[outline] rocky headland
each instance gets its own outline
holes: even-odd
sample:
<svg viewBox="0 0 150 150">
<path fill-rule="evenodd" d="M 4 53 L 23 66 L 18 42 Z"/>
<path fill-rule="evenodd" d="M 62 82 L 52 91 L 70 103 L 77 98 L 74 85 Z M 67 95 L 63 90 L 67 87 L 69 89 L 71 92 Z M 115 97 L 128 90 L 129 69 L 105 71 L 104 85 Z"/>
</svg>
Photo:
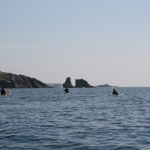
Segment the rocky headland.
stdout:
<svg viewBox="0 0 150 150">
<path fill-rule="evenodd" d="M 48 88 L 48 86 L 44 83 L 34 78 L 31 78 L 24 75 L 18 75 L 10 73 L 8 73 L 0 71 L 0 86 L 4 86 L 6 88 Z"/>
</svg>

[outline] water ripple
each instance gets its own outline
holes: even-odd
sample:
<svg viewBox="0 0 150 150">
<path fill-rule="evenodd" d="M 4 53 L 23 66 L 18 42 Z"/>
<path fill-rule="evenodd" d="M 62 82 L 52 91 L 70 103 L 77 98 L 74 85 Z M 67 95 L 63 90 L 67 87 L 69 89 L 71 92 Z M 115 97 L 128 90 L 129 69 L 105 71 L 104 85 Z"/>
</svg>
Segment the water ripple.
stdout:
<svg viewBox="0 0 150 150">
<path fill-rule="evenodd" d="M 119 97 L 115 96 L 108 96 L 112 89 L 108 88 L 70 89 L 72 94 L 64 94 L 61 88 L 55 88 L 53 89 L 12 89 L 12 96 L 8 97 L 0 97 L 0 149 L 7 150 L 25 149 L 36 150 L 47 150 L 51 149 L 58 150 L 146 150 L 150 149 L 150 135 L 149 137 L 150 129 L 150 105 L 149 100 L 150 92 L 150 88 L 119 88 L 125 94 Z"/>
</svg>

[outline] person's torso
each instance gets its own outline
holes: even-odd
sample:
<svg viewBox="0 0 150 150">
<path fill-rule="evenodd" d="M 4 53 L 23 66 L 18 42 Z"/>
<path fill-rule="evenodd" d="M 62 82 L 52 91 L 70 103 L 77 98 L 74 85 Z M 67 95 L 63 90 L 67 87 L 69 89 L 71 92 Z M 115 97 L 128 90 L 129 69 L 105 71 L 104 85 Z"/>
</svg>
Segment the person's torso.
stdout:
<svg viewBox="0 0 150 150">
<path fill-rule="evenodd" d="M 1 89 L 1 95 L 7 94 L 6 93 L 4 89 Z"/>
</svg>

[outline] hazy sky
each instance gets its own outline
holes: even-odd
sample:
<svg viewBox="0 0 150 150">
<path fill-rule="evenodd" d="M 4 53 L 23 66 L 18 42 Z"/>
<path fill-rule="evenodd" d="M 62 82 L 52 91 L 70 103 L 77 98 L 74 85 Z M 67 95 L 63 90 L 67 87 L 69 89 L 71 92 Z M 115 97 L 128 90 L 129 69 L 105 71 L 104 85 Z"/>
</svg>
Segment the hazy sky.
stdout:
<svg viewBox="0 0 150 150">
<path fill-rule="evenodd" d="M 75 84 L 75 79 L 85 79 L 92 85 L 108 84 L 122 86 L 150 86 L 150 0 L 27 0 L 0 0 L 0 56 L 1 60 L 0 67 L 0 71 L 9 72 L 16 74 L 22 74 L 27 76 L 36 78 L 46 83 L 63 83 L 67 77 L 71 77 L 73 85 Z"/>
</svg>

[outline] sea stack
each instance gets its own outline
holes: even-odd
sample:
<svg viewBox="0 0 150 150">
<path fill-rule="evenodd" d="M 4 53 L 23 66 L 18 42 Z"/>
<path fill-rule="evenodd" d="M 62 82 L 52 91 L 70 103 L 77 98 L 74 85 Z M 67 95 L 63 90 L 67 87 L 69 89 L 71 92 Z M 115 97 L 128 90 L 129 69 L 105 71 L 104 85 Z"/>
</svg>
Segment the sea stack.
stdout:
<svg viewBox="0 0 150 150">
<path fill-rule="evenodd" d="M 78 88 L 90 88 L 94 86 L 88 85 L 90 84 L 86 81 L 82 79 L 77 79 L 75 80 L 76 84 L 75 87 Z"/>
<path fill-rule="evenodd" d="M 63 88 L 74 88 L 74 87 L 71 82 L 71 78 L 69 77 L 67 77 L 65 83 L 63 83 Z"/>
</svg>

